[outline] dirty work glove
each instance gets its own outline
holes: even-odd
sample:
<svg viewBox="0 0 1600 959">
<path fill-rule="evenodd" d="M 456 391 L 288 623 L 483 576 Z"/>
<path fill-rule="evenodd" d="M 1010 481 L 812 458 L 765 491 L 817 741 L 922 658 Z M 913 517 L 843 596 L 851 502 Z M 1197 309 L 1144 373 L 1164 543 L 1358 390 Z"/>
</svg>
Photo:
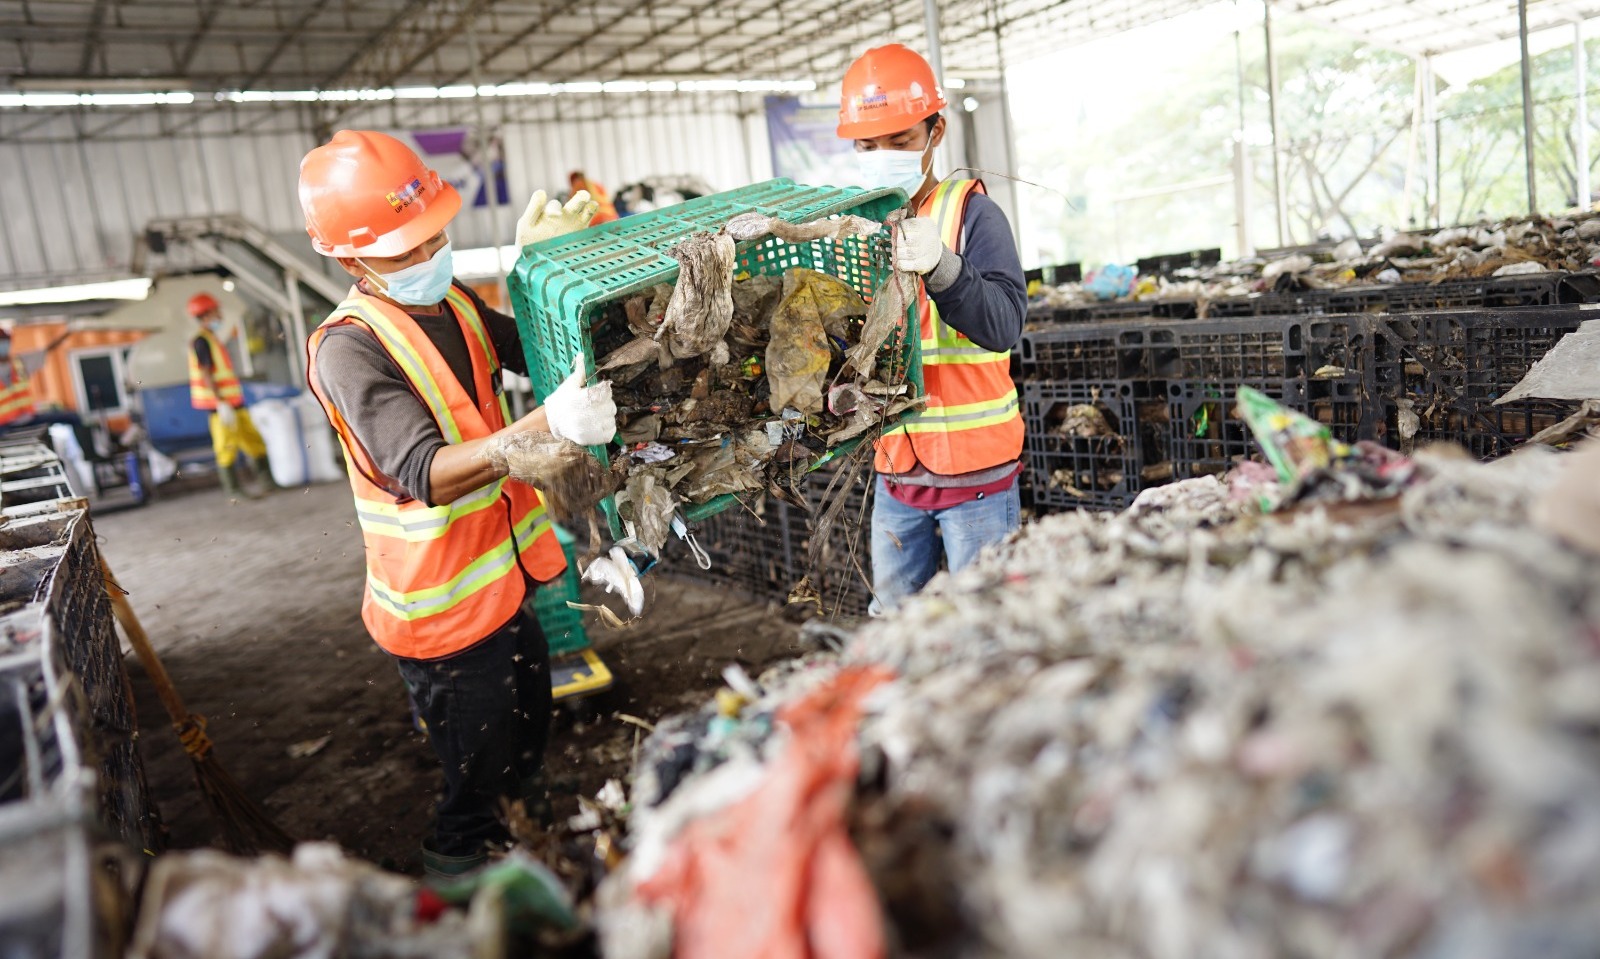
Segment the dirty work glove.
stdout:
<svg viewBox="0 0 1600 959">
<path fill-rule="evenodd" d="M 519 219 L 516 228 L 516 245 L 520 247 L 587 228 L 598 209 L 598 203 L 591 199 L 587 191 L 576 191 L 564 207 L 554 200 L 548 200 L 545 192 L 541 190 L 533 194 L 527 207 Z"/>
<path fill-rule="evenodd" d="M 611 394 L 611 384 L 608 380 L 593 387 L 586 387 L 582 353 L 575 357 L 573 373 L 546 399 L 544 406 L 551 433 L 583 446 L 592 446 L 606 443 L 615 436 L 617 409 Z"/>
<path fill-rule="evenodd" d="M 221 423 L 225 428 L 232 429 L 237 421 L 237 415 L 235 410 L 230 403 L 223 401 L 219 401 L 216 412 Z"/>
<path fill-rule="evenodd" d="M 937 266 L 945 250 L 936 221 L 930 218 L 918 217 L 904 220 L 900 225 L 894 250 L 895 266 L 897 270 L 926 275 Z"/>
</svg>

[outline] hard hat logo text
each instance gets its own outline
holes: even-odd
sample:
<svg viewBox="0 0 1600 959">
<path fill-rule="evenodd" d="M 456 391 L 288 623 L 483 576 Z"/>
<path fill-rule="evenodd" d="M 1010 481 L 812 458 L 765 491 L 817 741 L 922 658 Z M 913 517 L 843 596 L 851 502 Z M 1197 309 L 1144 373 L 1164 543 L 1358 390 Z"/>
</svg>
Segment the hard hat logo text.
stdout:
<svg viewBox="0 0 1600 959">
<path fill-rule="evenodd" d="M 858 95 L 853 98 L 853 109 L 859 111 L 881 108 L 887 106 L 888 98 L 885 93 L 878 92 L 870 95 Z"/>
<path fill-rule="evenodd" d="M 396 213 L 400 212 L 419 199 L 423 191 L 423 186 L 419 178 L 413 178 L 410 182 L 393 192 L 386 194 L 386 199 Z"/>
</svg>

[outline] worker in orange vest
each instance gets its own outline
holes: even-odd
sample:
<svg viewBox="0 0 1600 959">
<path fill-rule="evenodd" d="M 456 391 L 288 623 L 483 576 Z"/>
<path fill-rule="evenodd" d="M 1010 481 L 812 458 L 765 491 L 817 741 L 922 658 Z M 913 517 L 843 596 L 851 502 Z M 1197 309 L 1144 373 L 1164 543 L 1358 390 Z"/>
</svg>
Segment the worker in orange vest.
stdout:
<svg viewBox="0 0 1600 959">
<path fill-rule="evenodd" d="M 454 278 L 447 227 L 462 205 L 458 192 L 399 140 L 377 132 L 342 131 L 304 156 L 298 190 L 312 246 L 355 278 L 353 288 L 308 340 L 308 380 L 342 443 L 365 549 L 367 574 L 362 616 L 371 637 L 395 660 L 445 773 L 433 837 L 422 844 L 423 867 L 432 875 L 457 875 L 485 861 L 488 849 L 509 839 L 499 811 L 502 798 L 543 803 L 542 769 L 552 701 L 548 648 L 531 605 L 535 588 L 561 574 L 566 564 L 540 493 L 480 456 L 487 442 L 511 433 L 548 432 L 586 446 L 608 442 L 615 432 L 616 409 L 608 394 L 572 377 L 531 413 L 513 422 L 502 392 L 501 370 L 528 373 L 514 320 L 488 308 L 475 292 Z M 561 208 L 538 193 L 517 225 L 518 246 L 586 227 L 596 208 L 582 193 Z"/>
<path fill-rule="evenodd" d="M 220 483 L 226 495 L 237 499 L 243 487 L 236 471 L 236 461 L 241 452 L 248 458 L 262 484 L 268 489 L 279 489 L 272 477 L 265 442 L 254 425 L 245 403 L 243 392 L 227 349 L 215 333 L 221 322 L 220 306 L 215 298 L 204 292 L 189 298 L 186 312 L 198 323 L 198 331 L 190 344 L 188 363 L 192 408 L 209 412 L 209 426 Z M 245 490 L 251 498 L 260 496 Z"/>
<path fill-rule="evenodd" d="M 927 60 L 900 44 L 869 50 L 849 67 L 844 79 L 837 135 L 853 141 L 864 186 L 899 189 L 907 195 L 911 213 L 893 237 L 895 267 L 921 276 L 920 339 L 927 406 L 911 422 L 884 435 L 876 445 L 877 484 L 872 524 L 873 609 L 880 612 L 921 589 L 938 571 L 941 555 L 952 572 L 971 562 L 984 547 L 1003 538 L 1021 522 L 1018 484 L 1024 430 L 1016 390 L 1009 373 L 1009 350 L 1020 336 L 1026 312 L 1026 285 L 1009 222 L 978 180 L 938 180 L 933 174 L 933 153 L 946 136 L 946 98 Z"/>
<path fill-rule="evenodd" d="M 23 365 L 11 351 L 11 334 L 6 331 L 0 331 L 0 385 L 0 421 L 0 428 L 32 421 L 36 411 L 36 402 L 29 378 Z"/>
<path fill-rule="evenodd" d="M 597 205 L 597 211 L 592 220 L 593 226 L 620 219 L 617 210 L 607 191 L 599 184 L 591 180 L 581 171 L 572 171 L 568 177 L 572 196 L 584 191 Z"/>
</svg>

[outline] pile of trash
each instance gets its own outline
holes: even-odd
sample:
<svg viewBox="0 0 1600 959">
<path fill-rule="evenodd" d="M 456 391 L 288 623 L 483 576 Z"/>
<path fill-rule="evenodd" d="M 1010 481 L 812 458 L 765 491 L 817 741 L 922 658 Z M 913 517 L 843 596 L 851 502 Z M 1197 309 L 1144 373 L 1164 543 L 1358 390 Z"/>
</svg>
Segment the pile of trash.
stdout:
<svg viewBox="0 0 1600 959">
<path fill-rule="evenodd" d="M 1194 301 L 1202 304 L 1213 300 L 1264 293 L 1400 284 L 1600 269 L 1600 214 L 1568 217 L 1533 216 L 1508 219 L 1494 224 L 1447 228 L 1430 233 L 1396 232 L 1374 242 L 1348 238 L 1324 251 L 1293 253 L 1273 258 L 1246 257 L 1209 266 L 1179 269 L 1168 276 L 1139 276 L 1130 268 L 1112 264 L 1090 273 L 1083 282 L 1041 288 L 1042 303 L 1053 308 L 1086 306 L 1114 300 Z"/>
<path fill-rule="evenodd" d="M 691 235 L 670 252 L 682 265 L 677 283 L 658 286 L 612 307 L 592 329 L 598 376 L 609 381 L 618 407 L 619 447 L 612 456 L 624 465 L 618 509 L 642 549 L 657 555 L 666 538 L 671 517 L 680 504 L 700 504 L 724 494 L 770 494 L 804 505 L 792 491 L 796 479 L 848 442 L 885 426 L 924 400 L 913 391 L 899 350 L 905 334 L 904 313 L 916 295 L 916 278 L 895 272 L 869 303 L 845 282 L 824 272 L 793 267 L 780 275 L 735 276 L 735 242 L 771 235 L 790 243 L 875 235 L 880 224 L 853 216 L 796 225 L 750 213 L 733 219 L 719 233 Z"/>
<path fill-rule="evenodd" d="M 1349 495 L 1284 496 L 1318 472 L 1364 469 L 1360 452 L 1326 447 L 1303 423 L 1273 420 L 1280 465 L 1151 489 L 1123 514 L 1065 513 L 1040 520 L 956 575 L 943 574 L 903 610 L 861 627 L 840 653 L 816 653 L 657 731 L 636 769 L 628 858 L 600 889 L 597 926 L 611 959 L 707 956 L 712 935 L 726 954 L 1154 957 L 1261 956 L 1592 956 L 1600 943 L 1600 499 L 1594 483 L 1600 440 L 1573 454 L 1535 448 L 1489 464 L 1429 451 L 1334 486 Z M 1264 501 L 1295 507 L 1263 514 Z"/>
</svg>

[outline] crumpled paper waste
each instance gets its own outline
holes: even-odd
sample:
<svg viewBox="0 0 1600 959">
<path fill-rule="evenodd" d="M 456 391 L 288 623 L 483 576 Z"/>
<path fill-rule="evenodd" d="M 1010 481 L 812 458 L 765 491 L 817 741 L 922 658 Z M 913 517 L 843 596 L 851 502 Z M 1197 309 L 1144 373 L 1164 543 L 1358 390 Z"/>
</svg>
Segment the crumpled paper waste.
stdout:
<svg viewBox="0 0 1600 959">
<path fill-rule="evenodd" d="M 1600 723 L 1600 576 L 1596 559 L 1532 522 L 1529 507 L 1552 493 L 1573 456 L 1533 448 L 1489 464 L 1419 453 L 1414 482 L 1347 519 L 1340 504 L 1249 516 L 1203 485 L 1157 510 L 1049 515 L 954 575 L 942 574 L 893 615 L 862 625 L 839 661 L 818 653 L 807 669 L 765 683 L 765 702 L 794 702 L 840 665 L 889 667 L 899 678 L 873 692 L 855 736 L 862 755 L 850 814 L 859 851 L 895 943 L 923 943 L 932 929 L 940 956 L 1219 958 L 1241 956 L 1406 956 L 1430 959 L 1592 954 L 1600 938 L 1600 772 L 1593 736 Z M 635 855 L 659 862 L 673 838 L 715 829 L 730 808 L 777 778 L 775 735 L 761 754 L 686 773 L 665 800 L 641 803 L 629 828 Z M 627 869 L 603 888 L 598 919 L 609 957 L 635 959 L 645 941 L 674 943 L 675 913 L 641 904 Z"/>
</svg>

